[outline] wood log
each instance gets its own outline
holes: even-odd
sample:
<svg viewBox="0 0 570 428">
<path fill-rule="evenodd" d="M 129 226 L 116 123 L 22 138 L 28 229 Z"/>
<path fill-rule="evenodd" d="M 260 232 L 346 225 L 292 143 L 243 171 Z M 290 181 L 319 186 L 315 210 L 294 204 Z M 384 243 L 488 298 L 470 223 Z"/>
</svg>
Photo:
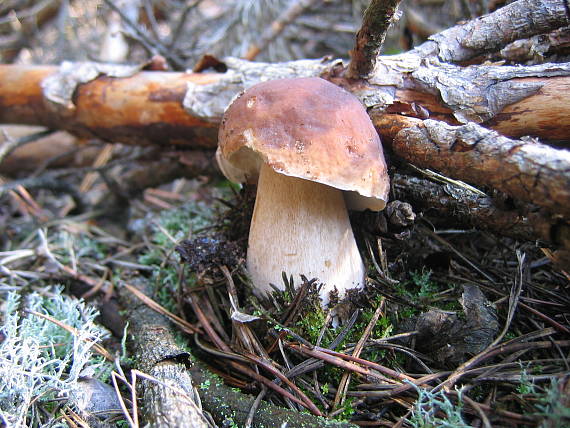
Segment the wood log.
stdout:
<svg viewBox="0 0 570 428">
<path fill-rule="evenodd" d="M 421 60 L 410 53 L 378 59 L 376 74 L 366 82 L 349 80 L 340 76 L 333 63 L 323 64 L 319 61 L 305 61 L 273 65 L 234 60 L 226 61 L 232 67 L 225 73 L 192 73 L 140 72 L 130 77 L 116 78 L 103 76 L 77 87 L 73 100 L 75 105 L 72 111 L 55 108 L 43 94 L 42 81 L 57 72 L 57 67 L 0 65 L 0 123 L 39 125 L 55 129 L 63 129 L 81 136 L 131 144 L 177 145 L 192 148 L 216 147 L 217 126 L 227 104 L 246 87 L 264 79 L 321 74 L 360 97 L 368 107 L 377 111 L 407 115 L 426 116 L 453 124 L 474 120 L 511 137 L 530 135 L 547 140 L 567 141 L 570 134 L 570 102 L 562 95 L 570 91 L 570 64 L 549 64 L 533 67 L 477 66 L 467 67 L 422 65 Z M 190 111 L 183 106 L 185 97 L 190 98 Z"/>
<path fill-rule="evenodd" d="M 70 112 L 53 105 L 43 94 L 42 83 L 45 78 L 57 72 L 58 66 L 32 66 L 0 65 L 0 123 L 39 125 L 54 129 L 62 129 L 83 137 L 133 144 L 182 145 L 190 147 L 214 147 L 217 137 L 217 125 L 187 113 L 182 106 L 188 83 L 205 84 L 219 78 L 218 74 L 192 73 L 141 72 L 127 78 L 114 78 L 102 76 L 77 88 L 74 95 L 75 108 Z"/>
</svg>

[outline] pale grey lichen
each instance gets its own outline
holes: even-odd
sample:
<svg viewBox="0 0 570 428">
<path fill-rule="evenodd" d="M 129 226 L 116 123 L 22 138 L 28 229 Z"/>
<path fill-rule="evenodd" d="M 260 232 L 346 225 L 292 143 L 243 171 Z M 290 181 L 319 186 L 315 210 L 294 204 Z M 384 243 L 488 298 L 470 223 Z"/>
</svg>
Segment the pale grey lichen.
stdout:
<svg viewBox="0 0 570 428">
<path fill-rule="evenodd" d="M 4 338 L 0 343 L 0 423 L 10 427 L 43 426 L 52 427 L 61 425 L 56 415 L 51 416 L 49 412 L 39 411 L 40 407 L 50 410 L 55 409 L 54 399 L 65 400 L 72 396 L 75 389 L 80 387 L 78 380 L 87 373 L 96 375 L 110 370 L 110 366 L 99 358 L 94 358 L 92 351 L 93 344 L 101 341 L 108 333 L 94 322 L 97 311 L 82 301 L 61 294 L 61 287 L 49 290 L 43 289 L 41 294 L 37 292 L 30 293 L 22 303 L 19 294 L 11 290 L 4 298 L 2 324 L 0 335 Z M 33 314 L 33 311 L 48 315 L 75 329 L 76 335 L 68 331 L 46 319 Z"/>
</svg>

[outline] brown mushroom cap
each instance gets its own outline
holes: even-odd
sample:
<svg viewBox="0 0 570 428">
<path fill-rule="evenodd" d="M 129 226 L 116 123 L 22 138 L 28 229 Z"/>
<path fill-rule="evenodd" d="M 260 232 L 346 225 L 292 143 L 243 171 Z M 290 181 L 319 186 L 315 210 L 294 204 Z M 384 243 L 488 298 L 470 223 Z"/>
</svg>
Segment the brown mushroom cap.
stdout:
<svg viewBox="0 0 570 428">
<path fill-rule="evenodd" d="M 355 96 L 322 78 L 295 78 L 263 82 L 252 87 L 235 100 L 226 111 L 219 131 L 218 162 L 223 172 L 230 180 L 238 182 L 256 182 L 261 164 L 265 163 L 278 173 L 317 182 L 347 191 L 357 192 L 348 197 L 349 208 L 380 210 L 384 208 L 389 188 L 389 182 L 380 139 L 364 107 Z"/>
</svg>

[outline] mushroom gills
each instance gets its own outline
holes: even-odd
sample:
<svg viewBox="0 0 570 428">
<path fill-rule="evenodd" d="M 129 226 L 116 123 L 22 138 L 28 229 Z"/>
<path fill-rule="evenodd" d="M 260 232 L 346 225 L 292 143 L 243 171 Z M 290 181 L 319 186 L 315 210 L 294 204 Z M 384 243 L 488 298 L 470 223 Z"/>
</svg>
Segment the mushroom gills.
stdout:
<svg viewBox="0 0 570 428">
<path fill-rule="evenodd" d="M 320 292 L 320 297 L 323 305 L 328 305 L 330 292 L 336 289 L 341 300 L 349 289 L 363 288 L 365 269 L 353 235 L 342 191 L 322 184 L 277 173 L 269 166 L 265 164 L 261 167 L 254 210 L 250 229 L 247 259 L 247 267 L 255 288 L 260 295 L 273 292 L 270 282 L 283 291 L 285 287 L 282 280 L 282 272 L 293 276 L 296 284 L 300 284 L 299 274 L 304 274 L 308 279 L 317 278 L 323 285 Z"/>
</svg>

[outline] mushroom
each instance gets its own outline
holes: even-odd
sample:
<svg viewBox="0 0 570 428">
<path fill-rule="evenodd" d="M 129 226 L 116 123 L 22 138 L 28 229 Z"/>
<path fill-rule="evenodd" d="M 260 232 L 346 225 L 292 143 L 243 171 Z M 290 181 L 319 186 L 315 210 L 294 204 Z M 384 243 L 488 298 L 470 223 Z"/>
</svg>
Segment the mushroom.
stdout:
<svg viewBox="0 0 570 428">
<path fill-rule="evenodd" d="M 262 82 L 247 90 L 228 107 L 222 120 L 216 157 L 221 170 L 227 178 L 235 182 L 257 182 L 257 193 L 248 241 L 247 266 L 256 293 L 262 296 L 273 291 L 272 284 L 283 290 L 282 273 L 316 278 L 324 284 L 320 292 L 321 303 L 326 306 L 334 289 L 341 300 L 349 289 L 364 287 L 365 270 L 350 224 L 347 208 L 381 210 L 385 207 L 389 186 L 389 180 L 379 137 L 360 101 L 350 93 L 321 78 L 295 78 Z"/>
</svg>

